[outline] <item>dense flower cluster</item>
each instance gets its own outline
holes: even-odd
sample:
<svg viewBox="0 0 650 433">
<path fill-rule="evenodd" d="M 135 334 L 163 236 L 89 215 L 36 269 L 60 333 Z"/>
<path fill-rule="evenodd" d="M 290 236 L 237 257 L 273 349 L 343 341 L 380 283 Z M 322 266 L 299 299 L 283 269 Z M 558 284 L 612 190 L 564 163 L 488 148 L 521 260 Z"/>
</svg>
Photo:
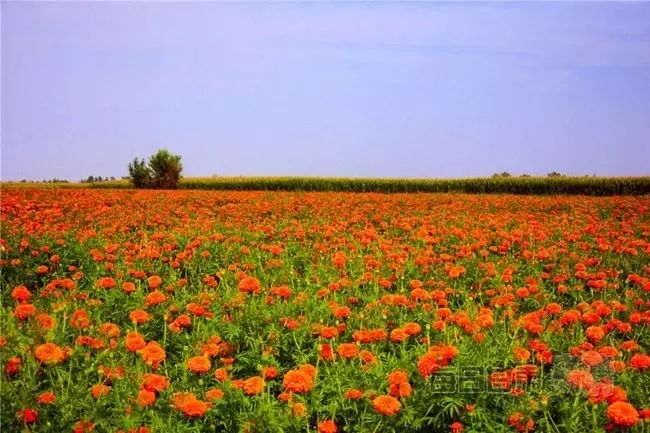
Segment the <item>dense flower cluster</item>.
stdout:
<svg viewBox="0 0 650 433">
<path fill-rule="evenodd" d="M 369 432 L 557 431 L 579 425 L 586 431 L 647 431 L 650 427 L 650 354 L 647 347 L 650 324 L 650 197 L 544 197 L 448 194 L 403 194 L 78 190 L 7 188 L 0 197 L 0 276 L 2 283 L 0 358 L 3 373 L 0 418 L 7 431 L 142 433 L 176 431 L 365 433 Z"/>
</svg>

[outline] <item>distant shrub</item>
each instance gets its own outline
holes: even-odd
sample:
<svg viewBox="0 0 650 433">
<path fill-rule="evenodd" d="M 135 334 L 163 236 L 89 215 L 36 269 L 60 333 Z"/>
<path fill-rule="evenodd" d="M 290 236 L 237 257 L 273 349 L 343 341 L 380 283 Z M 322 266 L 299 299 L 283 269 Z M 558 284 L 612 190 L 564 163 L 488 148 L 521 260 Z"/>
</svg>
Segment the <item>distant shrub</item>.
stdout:
<svg viewBox="0 0 650 433">
<path fill-rule="evenodd" d="M 182 170 L 181 156 L 172 154 L 164 149 L 160 149 L 147 160 L 135 158 L 128 166 L 129 178 L 136 188 L 174 189 L 178 188 Z"/>
<path fill-rule="evenodd" d="M 147 165 L 145 159 L 139 159 L 136 157 L 128 166 L 129 178 L 133 184 L 137 188 L 146 188 L 150 186 L 152 178 L 150 169 Z"/>
<path fill-rule="evenodd" d="M 181 155 L 173 155 L 165 149 L 160 150 L 150 157 L 149 162 L 149 166 L 152 176 L 152 185 L 154 188 L 165 189 L 174 189 L 178 188 L 182 170 Z"/>
</svg>

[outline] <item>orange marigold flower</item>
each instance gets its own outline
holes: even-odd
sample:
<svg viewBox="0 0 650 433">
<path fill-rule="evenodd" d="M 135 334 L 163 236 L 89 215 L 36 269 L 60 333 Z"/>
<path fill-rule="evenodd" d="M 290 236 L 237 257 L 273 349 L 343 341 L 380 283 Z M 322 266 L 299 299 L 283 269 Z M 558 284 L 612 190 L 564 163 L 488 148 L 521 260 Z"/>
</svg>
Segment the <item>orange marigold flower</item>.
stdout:
<svg viewBox="0 0 650 433">
<path fill-rule="evenodd" d="M 55 364 L 60 363 L 66 359 L 66 353 L 59 346 L 50 342 L 37 346 L 35 350 L 35 356 L 37 360 L 43 364 Z"/>
<path fill-rule="evenodd" d="M 285 375 L 283 381 L 283 388 L 288 391 L 298 393 L 305 393 L 311 391 L 313 384 L 313 376 L 302 370 L 289 370 Z"/>
<path fill-rule="evenodd" d="M 621 388 L 612 384 L 612 383 L 602 382 L 595 383 L 587 389 L 588 395 L 588 399 L 591 403 L 596 404 L 603 403 L 601 402 L 613 403 L 617 401 L 627 401 L 627 393 Z"/>
<path fill-rule="evenodd" d="M 625 427 L 631 427 L 635 425 L 639 422 L 639 414 L 635 408 L 629 403 L 621 401 L 617 401 L 608 406 L 607 411 L 607 415 L 608 419 L 618 426 Z"/>
<path fill-rule="evenodd" d="M 410 336 L 414 336 L 420 334 L 422 328 L 421 327 L 418 323 L 412 322 L 410 322 L 405 324 L 402 328 L 406 334 Z"/>
<path fill-rule="evenodd" d="M 135 331 L 132 331 L 127 333 L 125 340 L 125 346 L 129 351 L 134 352 L 144 348 L 146 344 L 144 339 L 141 334 Z"/>
<path fill-rule="evenodd" d="M 375 398 L 372 402 L 375 411 L 381 414 L 388 416 L 392 416 L 396 414 L 400 411 L 401 407 L 399 400 L 389 395 L 382 395 Z"/>
<path fill-rule="evenodd" d="M 158 305 L 166 301 L 166 296 L 161 292 L 157 290 L 155 290 L 147 295 L 144 300 L 145 306 L 148 307 L 154 305 Z"/>
<path fill-rule="evenodd" d="M 53 392 L 49 391 L 46 391 L 38 395 L 36 399 L 39 404 L 47 405 L 52 404 L 56 402 L 56 396 Z"/>
<path fill-rule="evenodd" d="M 586 329 L 585 334 L 588 339 L 593 343 L 597 343 L 603 339 L 605 335 L 605 333 L 602 327 L 598 326 L 591 326 Z"/>
<path fill-rule="evenodd" d="M 329 326 L 325 327 L 320 328 L 319 336 L 322 338 L 329 339 L 335 338 L 339 334 L 338 329 L 337 327 Z"/>
<path fill-rule="evenodd" d="M 154 404 L 157 398 L 155 392 L 143 388 L 139 390 L 137 400 L 138 405 L 142 407 L 148 407 Z"/>
<path fill-rule="evenodd" d="M 16 415 L 20 420 L 22 422 L 26 424 L 30 424 L 35 423 L 38 419 L 38 411 L 34 409 L 29 408 L 25 408 L 18 411 L 17 411 Z"/>
<path fill-rule="evenodd" d="M 326 420 L 319 423 L 318 424 L 318 432 L 321 433 L 336 433 L 339 431 L 338 430 L 337 426 L 333 420 Z"/>
<path fill-rule="evenodd" d="M 359 352 L 359 356 L 361 360 L 364 364 L 369 364 L 374 363 L 376 359 L 372 352 L 371 352 L 367 350 L 362 350 Z"/>
<path fill-rule="evenodd" d="M 443 361 L 443 365 L 447 365 L 447 363 L 457 356 L 458 352 L 457 348 L 451 345 L 442 345 L 440 346 L 435 346 L 429 350 L 434 350 L 439 351 Z"/>
<path fill-rule="evenodd" d="M 389 384 L 392 385 L 398 385 L 401 383 L 408 382 L 408 373 L 402 370 L 393 370 L 392 372 L 388 374 L 387 379 Z"/>
<path fill-rule="evenodd" d="M 221 390 L 216 388 L 213 388 L 208 390 L 205 394 L 205 396 L 208 400 L 213 401 L 217 401 L 223 398 L 224 394 L 225 393 Z"/>
<path fill-rule="evenodd" d="M 526 362 L 530 359 L 531 355 L 531 352 L 526 349 L 521 347 L 516 347 L 518 348 L 513 349 L 513 354 L 515 358 L 518 362 Z"/>
<path fill-rule="evenodd" d="M 70 318 L 70 322 L 73 327 L 79 329 L 84 329 L 90 326 L 90 320 L 87 314 L 84 310 L 76 310 Z"/>
<path fill-rule="evenodd" d="M 389 388 L 390 390 L 390 395 L 394 397 L 405 398 L 410 396 L 412 392 L 412 386 L 407 382 L 400 382 L 402 383 L 391 384 Z"/>
<path fill-rule="evenodd" d="M 329 344 L 322 344 L 321 346 L 320 355 L 323 360 L 328 361 L 333 361 L 335 357 L 334 351 L 331 345 Z"/>
<path fill-rule="evenodd" d="M 288 317 L 283 317 L 281 318 L 280 319 L 280 323 L 285 327 L 288 329 L 293 330 L 297 329 L 300 327 L 300 323 L 298 320 Z"/>
<path fill-rule="evenodd" d="M 448 365 L 458 353 L 458 349 L 451 345 L 439 345 L 430 347 L 428 352 L 419 358 L 418 363 L 418 369 L 422 377 L 426 379 L 427 378 L 436 372 L 441 368 Z"/>
<path fill-rule="evenodd" d="M 185 328 L 189 328 L 192 324 L 191 317 L 185 314 L 180 314 L 169 326 L 169 327 L 172 331 L 173 332 L 177 333 L 181 332 L 181 330 Z"/>
<path fill-rule="evenodd" d="M 618 351 L 615 347 L 611 346 L 603 346 L 597 350 L 602 356 L 612 358 L 617 356 L 618 355 Z"/>
<path fill-rule="evenodd" d="M 6 364 L 5 371 L 8 376 L 13 376 L 19 373 L 22 367 L 22 361 L 20 357 L 16 356 L 15 356 L 8 359 Z"/>
<path fill-rule="evenodd" d="M 120 333 L 120 329 L 118 325 L 108 322 L 105 323 L 100 326 L 100 330 L 105 336 L 114 338 L 119 337 Z"/>
<path fill-rule="evenodd" d="M 142 324 L 145 323 L 150 320 L 150 316 L 146 311 L 138 309 L 139 310 L 133 310 L 129 315 L 130 320 L 134 323 L 138 324 Z"/>
<path fill-rule="evenodd" d="M 76 422 L 74 426 L 73 433 L 89 433 L 93 431 L 95 427 L 95 423 L 88 421 L 81 420 L 77 422 Z"/>
<path fill-rule="evenodd" d="M 277 368 L 272 366 L 270 367 L 264 367 L 262 371 L 264 379 L 270 380 L 273 379 L 277 377 L 279 373 Z"/>
<path fill-rule="evenodd" d="M 620 347 L 622 350 L 629 351 L 635 351 L 639 350 L 640 346 L 637 342 L 632 340 L 628 340 L 628 341 L 623 342 Z"/>
<path fill-rule="evenodd" d="M 390 340 L 397 343 L 405 341 L 408 337 L 409 335 L 401 328 L 395 328 L 397 329 L 393 329 L 390 333 Z"/>
<path fill-rule="evenodd" d="M 207 356 L 195 356 L 197 357 L 190 358 L 187 362 L 187 369 L 193 373 L 198 374 L 206 373 L 211 369 L 211 365 L 210 360 Z"/>
<path fill-rule="evenodd" d="M 332 259 L 332 263 L 338 268 L 340 269 L 344 268 L 347 260 L 346 254 L 342 252 L 339 252 L 335 253 Z"/>
<path fill-rule="evenodd" d="M 143 377 L 142 384 L 143 388 L 150 391 L 159 392 L 163 391 L 169 387 L 169 379 L 165 376 L 160 375 L 156 374 L 144 374 Z"/>
<path fill-rule="evenodd" d="M 12 298 L 16 301 L 21 303 L 28 302 L 32 296 L 31 292 L 27 289 L 27 287 L 23 285 L 18 285 L 20 286 L 15 287 L 12 292 Z"/>
<path fill-rule="evenodd" d="M 592 386 L 595 382 L 595 381 L 592 375 L 589 371 L 577 369 L 575 369 L 568 372 L 567 377 L 568 382 L 575 387 L 582 389 L 586 389 Z"/>
<path fill-rule="evenodd" d="M 291 289 L 287 286 L 280 286 L 272 289 L 271 292 L 274 295 L 283 298 L 289 298 L 292 294 L 292 293 Z"/>
<path fill-rule="evenodd" d="M 299 370 L 304 372 L 311 376 L 312 378 L 315 377 L 316 373 L 316 367 L 310 364 L 304 364 L 298 367 Z"/>
<path fill-rule="evenodd" d="M 36 307 L 34 305 L 27 303 L 23 303 L 16 306 L 14 310 L 13 315 L 19 320 L 25 320 L 35 315 L 37 311 Z"/>
<path fill-rule="evenodd" d="M 136 287 L 134 283 L 132 282 L 124 282 L 122 285 L 122 291 L 128 294 L 133 293 L 136 291 Z"/>
<path fill-rule="evenodd" d="M 638 370 L 644 371 L 650 367 L 650 356 L 646 354 L 636 354 L 631 357 L 630 361 L 630 365 L 634 368 Z"/>
<path fill-rule="evenodd" d="M 357 345 L 353 343 L 343 343 L 338 346 L 337 351 L 339 355 L 343 358 L 349 359 L 355 357 L 358 353 L 359 350 Z"/>
<path fill-rule="evenodd" d="M 356 389 L 352 389 L 347 391 L 344 393 L 345 398 L 352 400 L 357 400 L 363 397 L 363 392 L 360 390 Z"/>
<path fill-rule="evenodd" d="M 115 287 L 117 284 L 114 278 L 110 277 L 102 277 L 96 282 L 97 287 L 105 289 L 109 289 Z"/>
<path fill-rule="evenodd" d="M 429 352 L 425 354 L 420 357 L 417 364 L 418 370 L 421 376 L 426 379 L 427 378 L 438 371 L 441 368 L 438 362 L 438 358 L 437 354 Z"/>
<path fill-rule="evenodd" d="M 157 275 L 152 275 L 154 276 L 150 276 L 147 280 L 148 285 L 150 289 L 156 289 L 160 287 L 162 283 L 162 281 L 161 277 Z"/>
<path fill-rule="evenodd" d="M 228 378 L 228 373 L 226 369 L 224 368 L 219 368 L 215 370 L 214 375 L 216 380 L 220 382 L 225 382 Z"/>
<path fill-rule="evenodd" d="M 460 422 L 456 421 L 449 425 L 449 426 L 451 433 L 462 433 L 464 428 L 463 424 Z"/>
<path fill-rule="evenodd" d="M 146 344 L 142 349 L 138 350 L 138 352 L 142 357 L 146 364 L 152 366 L 154 369 L 158 367 L 162 361 L 166 360 L 166 354 L 163 348 L 157 342 L 153 341 Z"/>
<path fill-rule="evenodd" d="M 613 360 L 608 363 L 608 365 L 609 369 L 617 373 L 620 373 L 624 371 L 626 367 L 626 363 L 624 361 L 620 360 Z"/>
<path fill-rule="evenodd" d="M 174 407 L 187 416 L 192 417 L 202 417 L 210 409 L 211 405 L 210 403 L 199 400 L 194 394 L 187 392 L 185 393 L 177 393 L 173 395 L 172 400 Z"/>
<path fill-rule="evenodd" d="M 247 293 L 256 293 L 260 291 L 260 282 L 256 278 L 250 277 L 244 277 L 239 283 L 238 288 L 240 292 Z"/>
<path fill-rule="evenodd" d="M 107 395 L 110 391 L 111 387 L 108 386 L 103 384 L 96 384 L 91 387 L 91 392 L 92 396 L 96 399 L 103 396 Z"/>
<path fill-rule="evenodd" d="M 337 307 L 333 309 L 332 313 L 335 317 L 340 319 L 344 319 L 348 318 L 351 314 L 351 311 L 349 307 L 345 306 L 337 306 Z"/>
<path fill-rule="evenodd" d="M 263 378 L 259 376 L 253 376 L 253 377 L 246 379 L 243 384 L 243 390 L 246 395 L 255 395 L 264 392 L 265 382 Z"/>
<path fill-rule="evenodd" d="M 45 330 L 48 330 L 53 328 L 54 324 L 54 318 L 49 315 L 45 313 L 41 313 L 36 316 L 36 320 L 38 324 L 39 327 Z"/>
<path fill-rule="evenodd" d="M 293 415 L 298 416 L 300 417 L 305 415 L 306 413 L 306 408 L 304 404 L 300 403 L 294 403 L 291 408 Z"/>
<path fill-rule="evenodd" d="M 520 412 L 516 412 L 509 416 L 508 420 L 508 424 L 516 429 L 522 433 L 532 432 L 534 430 L 535 424 L 531 417 L 526 420 L 525 415 Z"/>
<path fill-rule="evenodd" d="M 603 363 L 603 357 L 598 352 L 594 351 L 585 351 L 580 358 L 582 363 L 590 367 L 594 367 Z"/>
</svg>

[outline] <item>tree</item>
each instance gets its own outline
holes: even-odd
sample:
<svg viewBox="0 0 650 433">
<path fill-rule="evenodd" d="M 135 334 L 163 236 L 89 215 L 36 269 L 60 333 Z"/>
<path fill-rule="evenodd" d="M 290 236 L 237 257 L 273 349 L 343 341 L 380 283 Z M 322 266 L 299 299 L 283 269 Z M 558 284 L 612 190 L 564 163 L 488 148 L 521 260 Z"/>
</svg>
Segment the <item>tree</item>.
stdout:
<svg viewBox="0 0 650 433">
<path fill-rule="evenodd" d="M 173 155 L 165 149 L 161 149 L 151 156 L 148 161 L 136 158 L 128 165 L 129 177 L 135 187 L 140 188 L 177 189 L 180 179 L 182 170 L 181 155 Z"/>
<path fill-rule="evenodd" d="M 165 189 L 177 189 L 180 179 L 182 170 L 181 155 L 173 155 L 168 151 L 162 148 L 149 158 L 149 165 L 152 175 L 152 185 L 154 188 Z"/>
<path fill-rule="evenodd" d="M 151 186 L 151 170 L 147 165 L 145 159 L 139 159 L 136 157 L 128 166 L 129 178 L 133 184 L 136 188 L 145 188 Z"/>
<path fill-rule="evenodd" d="M 562 177 L 563 175 L 561 173 L 554 171 L 549 173 L 546 175 L 549 177 Z"/>
</svg>

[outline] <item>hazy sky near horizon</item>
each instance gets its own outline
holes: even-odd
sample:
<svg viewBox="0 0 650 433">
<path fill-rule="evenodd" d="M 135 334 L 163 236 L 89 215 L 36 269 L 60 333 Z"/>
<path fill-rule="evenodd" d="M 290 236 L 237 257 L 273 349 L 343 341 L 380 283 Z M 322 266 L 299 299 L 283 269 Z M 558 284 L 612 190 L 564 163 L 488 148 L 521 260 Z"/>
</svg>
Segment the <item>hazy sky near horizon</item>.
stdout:
<svg viewBox="0 0 650 433">
<path fill-rule="evenodd" d="M 186 176 L 235 175 L 300 175 L 398 177 L 451 177 L 484 176 L 503 171 L 544 175 L 553 170 L 568 174 L 650 175 L 650 3 L 489 2 L 483 3 L 339 3 L 1 2 L 2 64 L 1 179 L 6 180 L 61 178 L 77 180 L 90 176 L 124 176 L 128 162 L 163 147 L 183 156 Z"/>
</svg>

